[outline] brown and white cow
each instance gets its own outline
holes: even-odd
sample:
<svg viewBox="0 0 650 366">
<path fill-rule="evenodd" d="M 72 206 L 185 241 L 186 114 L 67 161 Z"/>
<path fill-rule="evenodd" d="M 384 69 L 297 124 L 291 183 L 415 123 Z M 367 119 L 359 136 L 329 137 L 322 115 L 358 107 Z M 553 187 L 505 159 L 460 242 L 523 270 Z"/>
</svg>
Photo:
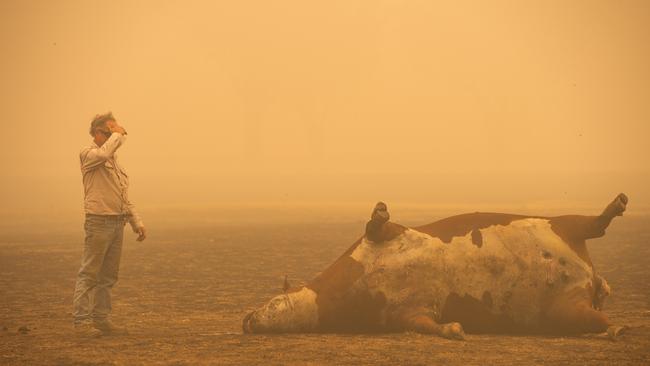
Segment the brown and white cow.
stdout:
<svg viewBox="0 0 650 366">
<path fill-rule="evenodd" d="M 604 298 L 609 294 L 609 287 L 603 278 L 596 274 L 586 246 L 586 240 L 603 236 L 612 219 L 624 212 L 628 199 L 620 193 L 599 216 L 572 216 L 542 217 L 495 213 L 474 213 L 454 216 L 420 227 L 408 228 L 389 221 L 388 211 L 383 203 L 377 204 L 363 236 L 335 262 L 306 286 L 275 297 L 261 308 L 247 315 L 243 321 L 243 330 L 247 333 L 318 332 L 362 332 L 411 331 L 437 334 L 448 338 L 463 339 L 465 330 L 471 333 L 542 333 L 571 334 L 607 331 L 611 323 L 601 310 Z"/>
</svg>

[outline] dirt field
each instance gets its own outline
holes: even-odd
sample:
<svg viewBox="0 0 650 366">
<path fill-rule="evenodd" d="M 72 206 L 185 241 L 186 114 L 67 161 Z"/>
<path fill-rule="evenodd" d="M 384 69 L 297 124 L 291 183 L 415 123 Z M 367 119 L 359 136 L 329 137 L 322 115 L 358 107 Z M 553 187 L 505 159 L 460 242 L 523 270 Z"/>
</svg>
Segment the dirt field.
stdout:
<svg viewBox="0 0 650 366">
<path fill-rule="evenodd" d="M 606 311 L 615 324 L 631 326 L 629 331 L 614 342 L 597 335 L 573 337 L 554 337 L 469 335 L 464 343 L 413 333 L 378 335 L 242 335 L 240 322 L 246 313 L 280 292 L 285 272 L 294 285 L 311 279 L 344 252 L 363 231 L 364 217 L 328 218 L 310 221 L 300 217 L 285 217 L 273 221 L 240 219 L 222 220 L 179 212 L 171 216 L 149 216 L 151 236 L 144 244 L 136 243 L 128 231 L 124 249 L 120 281 L 114 291 L 114 321 L 127 325 L 130 335 L 81 341 L 71 334 L 71 299 L 82 248 L 82 218 L 50 223 L 51 229 L 30 230 L 31 221 L 3 222 L 0 234 L 0 365 L 37 365 L 41 364 L 88 365 L 301 364 L 464 364 L 596 364 L 635 365 L 650 364 L 650 216 L 629 215 L 614 222 L 606 237 L 590 242 L 590 251 L 596 266 L 611 285 L 613 294 L 606 305 Z M 412 220 L 395 220 L 407 224 L 434 221 L 437 217 L 416 217 Z"/>
</svg>

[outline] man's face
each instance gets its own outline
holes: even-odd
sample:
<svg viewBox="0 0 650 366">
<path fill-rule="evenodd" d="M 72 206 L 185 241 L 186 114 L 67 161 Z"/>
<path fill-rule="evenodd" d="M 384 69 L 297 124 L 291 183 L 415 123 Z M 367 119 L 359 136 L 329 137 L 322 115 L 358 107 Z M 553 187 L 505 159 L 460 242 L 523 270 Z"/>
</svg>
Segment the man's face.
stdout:
<svg viewBox="0 0 650 366">
<path fill-rule="evenodd" d="M 104 126 L 99 128 L 95 129 L 95 136 L 94 138 L 95 142 L 98 146 L 102 146 L 111 135 L 112 133 L 109 129 L 116 123 L 113 121 L 108 121 Z"/>
</svg>

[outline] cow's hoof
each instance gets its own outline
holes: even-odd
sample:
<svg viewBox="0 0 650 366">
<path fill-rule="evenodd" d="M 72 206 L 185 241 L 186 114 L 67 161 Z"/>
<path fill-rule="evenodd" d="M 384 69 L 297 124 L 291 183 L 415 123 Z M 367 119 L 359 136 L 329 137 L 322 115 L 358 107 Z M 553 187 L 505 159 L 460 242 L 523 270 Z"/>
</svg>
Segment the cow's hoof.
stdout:
<svg viewBox="0 0 650 366">
<path fill-rule="evenodd" d="M 442 329 L 441 336 L 448 339 L 457 340 L 465 340 L 465 334 L 462 326 L 460 323 L 454 322 L 455 323 L 450 323 L 442 325 Z"/>
<path fill-rule="evenodd" d="M 622 216 L 623 212 L 626 210 L 626 206 L 628 202 L 628 198 L 625 194 L 621 193 L 608 205 L 603 213 L 603 216 L 609 217 Z"/>
<path fill-rule="evenodd" d="M 390 218 L 390 216 L 388 212 L 387 205 L 383 202 L 378 202 L 374 208 L 372 213 L 371 216 L 371 220 L 373 221 L 377 221 L 383 223 L 387 222 Z"/>
<path fill-rule="evenodd" d="M 613 325 L 608 327 L 607 331 L 607 335 L 610 340 L 616 340 L 629 328 L 626 326 L 619 326 Z"/>
</svg>

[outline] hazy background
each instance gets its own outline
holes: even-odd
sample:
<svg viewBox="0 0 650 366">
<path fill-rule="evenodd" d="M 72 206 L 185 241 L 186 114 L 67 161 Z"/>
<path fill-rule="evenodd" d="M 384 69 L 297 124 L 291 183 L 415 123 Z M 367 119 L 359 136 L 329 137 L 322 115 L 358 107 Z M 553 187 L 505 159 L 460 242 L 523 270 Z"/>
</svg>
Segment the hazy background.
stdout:
<svg viewBox="0 0 650 366">
<path fill-rule="evenodd" d="M 368 209 L 379 199 L 398 205 L 411 204 L 480 209 L 502 206 L 524 209 L 538 206 L 603 207 L 621 190 L 631 196 L 631 210 L 650 206 L 650 102 L 650 1 L 183 1 L 4 1 L 0 2 L 1 213 L 6 217 L 28 214 L 81 214 L 83 194 L 77 152 L 91 141 L 87 131 L 93 115 L 111 110 L 129 132 L 127 143 L 118 152 L 131 180 L 131 198 L 145 215 L 160 210 L 228 205 L 243 209 L 260 204 L 289 206 L 356 203 Z"/>
</svg>

